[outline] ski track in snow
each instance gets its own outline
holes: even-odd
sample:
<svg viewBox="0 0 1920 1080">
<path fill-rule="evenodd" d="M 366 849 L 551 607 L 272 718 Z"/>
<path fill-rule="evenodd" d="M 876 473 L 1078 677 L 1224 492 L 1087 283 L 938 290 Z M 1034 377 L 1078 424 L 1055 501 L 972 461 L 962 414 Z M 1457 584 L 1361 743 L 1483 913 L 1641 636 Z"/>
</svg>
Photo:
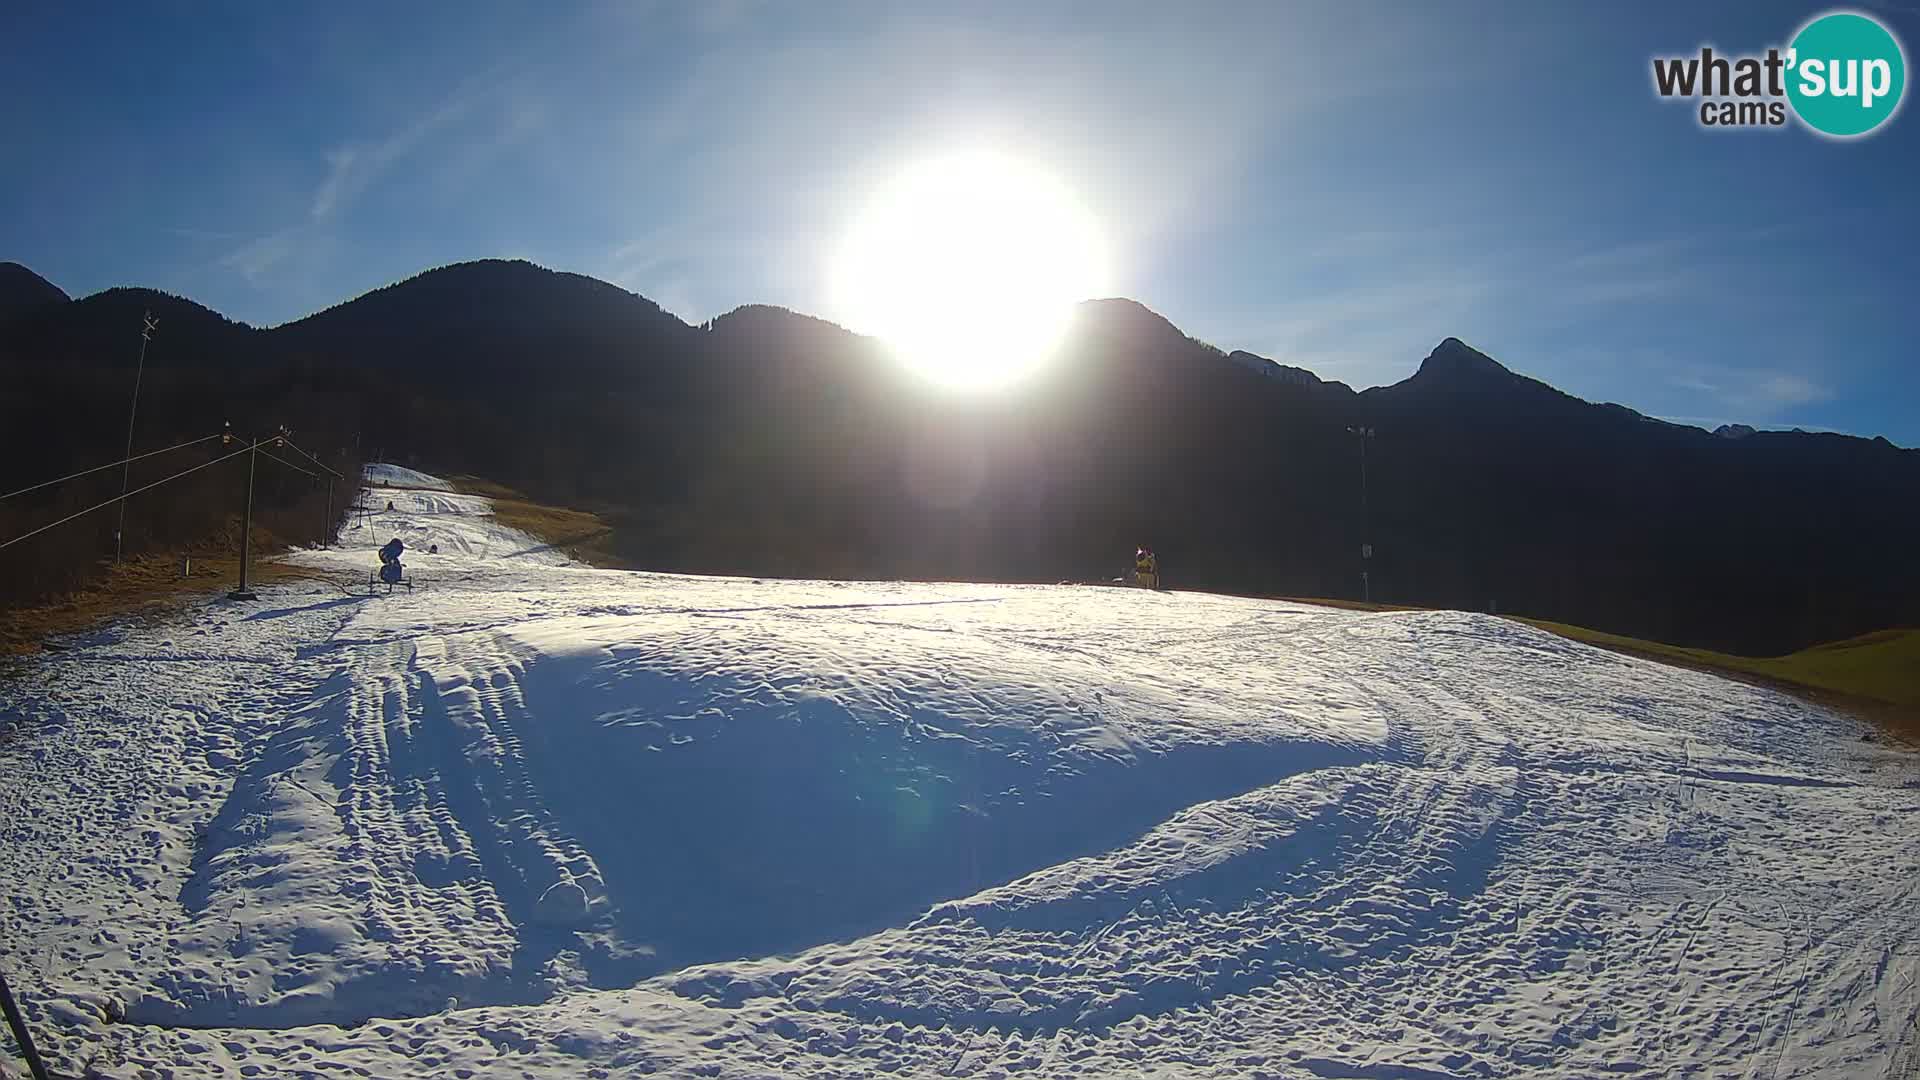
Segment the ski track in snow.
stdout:
<svg viewBox="0 0 1920 1080">
<path fill-rule="evenodd" d="M 296 555 L 314 575 L 364 587 L 375 546 L 400 535 L 417 589 L 367 598 L 320 579 L 265 587 L 257 605 L 209 601 L 169 625 L 86 634 L 0 687 L 0 860 L 10 884 L 0 958 L 58 1069 L 116 1077 L 768 1075 L 1446 1077 L 1649 1075 L 1767 1077 L 1920 1076 L 1920 762 L 1850 721 L 1769 691 L 1600 651 L 1501 619 L 1462 613 L 1364 613 L 1201 595 L 1080 587 L 756 581 L 590 570 L 491 520 L 489 503 L 413 471 L 384 465 L 339 550 Z"/>
</svg>

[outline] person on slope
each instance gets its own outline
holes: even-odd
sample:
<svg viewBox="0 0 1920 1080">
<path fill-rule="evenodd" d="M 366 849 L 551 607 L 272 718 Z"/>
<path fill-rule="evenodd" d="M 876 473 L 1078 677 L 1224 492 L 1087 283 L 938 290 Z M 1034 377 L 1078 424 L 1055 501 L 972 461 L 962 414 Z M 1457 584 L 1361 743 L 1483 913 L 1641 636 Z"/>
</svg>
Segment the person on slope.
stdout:
<svg viewBox="0 0 1920 1080">
<path fill-rule="evenodd" d="M 1149 546 L 1142 545 L 1137 548 L 1135 570 L 1136 583 L 1142 587 L 1158 590 L 1159 580 L 1157 558 Z"/>
</svg>

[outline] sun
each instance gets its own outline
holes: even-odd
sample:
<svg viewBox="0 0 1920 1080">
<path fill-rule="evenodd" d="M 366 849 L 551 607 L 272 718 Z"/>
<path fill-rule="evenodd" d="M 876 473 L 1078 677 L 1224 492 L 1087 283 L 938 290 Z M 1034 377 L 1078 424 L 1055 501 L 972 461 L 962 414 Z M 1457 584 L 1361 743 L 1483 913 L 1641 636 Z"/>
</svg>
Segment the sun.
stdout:
<svg viewBox="0 0 1920 1080">
<path fill-rule="evenodd" d="M 1106 252 L 1094 217 L 1067 186 L 1046 171 L 1002 153 L 971 151 L 928 159 L 900 171 L 883 184 L 849 229 L 831 267 L 832 298 L 840 317 L 853 328 L 882 339 L 905 365 L 939 384 L 964 390 L 1008 385 L 1037 368 L 1059 344 L 1077 302 L 1102 293 L 1108 271 Z"/>
</svg>

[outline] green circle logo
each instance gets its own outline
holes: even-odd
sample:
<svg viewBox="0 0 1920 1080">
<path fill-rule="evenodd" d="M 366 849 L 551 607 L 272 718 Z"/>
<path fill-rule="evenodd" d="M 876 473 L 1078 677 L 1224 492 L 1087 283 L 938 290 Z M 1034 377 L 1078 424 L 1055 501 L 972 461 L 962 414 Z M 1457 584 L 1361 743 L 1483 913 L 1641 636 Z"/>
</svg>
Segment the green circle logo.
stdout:
<svg viewBox="0 0 1920 1080">
<path fill-rule="evenodd" d="M 1789 74 L 1787 93 L 1794 111 L 1810 128 L 1830 136 L 1845 138 L 1868 134 L 1894 115 L 1902 100 L 1905 83 L 1905 57 L 1898 40 L 1883 26 L 1871 17 L 1851 12 L 1835 12 L 1818 17 L 1802 28 L 1791 43 L 1788 56 Z"/>
</svg>

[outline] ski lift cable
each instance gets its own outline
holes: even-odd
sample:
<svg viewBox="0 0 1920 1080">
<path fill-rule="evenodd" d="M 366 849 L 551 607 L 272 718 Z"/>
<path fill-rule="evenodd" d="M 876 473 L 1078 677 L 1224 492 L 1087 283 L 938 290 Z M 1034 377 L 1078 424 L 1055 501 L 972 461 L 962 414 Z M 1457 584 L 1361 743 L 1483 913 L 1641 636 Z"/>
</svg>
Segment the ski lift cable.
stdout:
<svg viewBox="0 0 1920 1080">
<path fill-rule="evenodd" d="M 260 454 L 288 468 L 317 479 L 319 474 L 286 461 L 264 450 L 259 450 Z"/>
<path fill-rule="evenodd" d="M 249 443 L 249 448 L 288 468 L 317 479 L 319 474 L 270 453 L 266 448 L 284 446 L 298 450 L 282 428 L 266 435 L 251 439 L 246 436 L 229 431 L 233 438 L 243 443 Z"/>
<path fill-rule="evenodd" d="M 315 456 L 294 444 L 290 438 L 284 440 L 285 445 L 301 455 L 337 479 L 346 480 L 345 476 L 329 467 Z"/>
<path fill-rule="evenodd" d="M 37 490 L 72 479 L 98 472 L 156 455 L 196 445 L 222 437 L 221 433 L 192 440 L 161 449 L 143 453 L 30 486 L 0 495 L 0 499 L 5 499 Z"/>
<path fill-rule="evenodd" d="M 283 428 L 274 433 L 262 437 L 254 441 L 255 446 L 264 447 L 270 444 L 289 448 L 311 461 L 321 469 L 338 479 L 345 480 L 344 476 L 328 467 L 312 455 L 292 442 Z M 263 448 L 260 452 L 287 467 L 317 478 L 318 474 L 268 453 Z"/>
<path fill-rule="evenodd" d="M 229 453 L 110 499 L 0 543 L 0 550 L 92 512 L 192 473 L 249 452 L 253 447 L 241 447 Z"/>
</svg>

